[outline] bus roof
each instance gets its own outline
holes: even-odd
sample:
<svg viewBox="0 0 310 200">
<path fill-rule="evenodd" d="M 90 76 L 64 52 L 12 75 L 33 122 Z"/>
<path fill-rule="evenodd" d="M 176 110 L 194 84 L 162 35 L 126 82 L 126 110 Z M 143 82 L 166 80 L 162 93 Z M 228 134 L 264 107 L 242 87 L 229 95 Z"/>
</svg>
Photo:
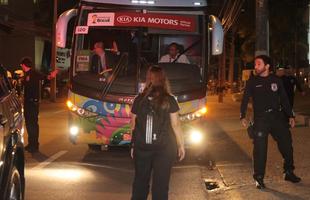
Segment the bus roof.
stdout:
<svg viewBox="0 0 310 200">
<path fill-rule="evenodd" d="M 162 7 L 203 7 L 207 6 L 207 0 L 117 0 L 119 1 L 111 0 L 80 0 L 83 2 L 99 3 L 119 5 L 138 6 L 136 5 L 143 6 Z"/>
</svg>

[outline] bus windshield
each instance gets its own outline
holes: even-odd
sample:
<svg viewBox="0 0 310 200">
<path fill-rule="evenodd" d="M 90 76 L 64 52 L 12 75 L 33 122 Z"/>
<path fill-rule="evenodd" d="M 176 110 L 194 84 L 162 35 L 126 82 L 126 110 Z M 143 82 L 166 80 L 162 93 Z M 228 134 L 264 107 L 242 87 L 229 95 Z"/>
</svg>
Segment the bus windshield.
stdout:
<svg viewBox="0 0 310 200">
<path fill-rule="evenodd" d="M 133 12 L 114 12 L 88 8 L 81 11 L 77 26 L 75 32 L 75 45 L 74 56 L 73 77 L 81 74 L 95 77 L 106 71 L 112 72 L 122 62 L 118 75 L 119 80 L 126 80 L 127 85 L 135 85 L 137 77 L 137 72 L 141 73 L 141 78 L 143 81 L 147 67 L 158 64 L 172 69 L 175 64 L 175 69 L 169 70 L 173 73 L 185 69 L 184 74 L 186 77 L 186 69 L 190 70 L 194 70 L 198 72 L 198 76 L 192 78 L 201 82 L 202 78 L 202 69 L 204 64 L 203 47 L 203 33 L 202 22 L 203 17 L 199 15 L 173 15 L 166 13 L 149 13 L 149 14 Z M 125 61 L 120 60 L 126 55 Z M 169 79 L 169 71 L 167 74 Z"/>
</svg>

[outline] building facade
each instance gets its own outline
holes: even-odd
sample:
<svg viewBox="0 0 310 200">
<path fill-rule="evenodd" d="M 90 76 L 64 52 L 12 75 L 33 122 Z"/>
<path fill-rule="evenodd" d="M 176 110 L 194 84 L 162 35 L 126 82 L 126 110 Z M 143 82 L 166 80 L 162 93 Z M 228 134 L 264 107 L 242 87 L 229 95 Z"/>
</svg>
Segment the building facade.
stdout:
<svg viewBox="0 0 310 200">
<path fill-rule="evenodd" d="M 42 60 L 44 52 L 44 48 L 46 41 L 50 41 L 50 29 L 40 26 L 38 20 L 42 17 L 39 12 L 40 8 L 39 0 L 0 0 L 0 63 L 7 68 L 13 70 L 18 66 L 20 61 L 22 57 L 27 56 L 31 57 L 35 64 L 36 69 L 41 70 L 42 66 Z"/>
</svg>

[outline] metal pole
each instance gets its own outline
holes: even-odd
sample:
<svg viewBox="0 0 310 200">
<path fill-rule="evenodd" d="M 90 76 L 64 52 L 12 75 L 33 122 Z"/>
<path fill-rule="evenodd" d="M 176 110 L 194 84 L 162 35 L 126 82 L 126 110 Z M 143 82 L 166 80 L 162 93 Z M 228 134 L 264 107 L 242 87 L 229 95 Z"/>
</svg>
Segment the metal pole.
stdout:
<svg viewBox="0 0 310 200">
<path fill-rule="evenodd" d="M 53 13 L 53 19 L 52 36 L 52 44 L 51 61 L 51 65 L 52 71 L 56 69 L 56 31 L 57 13 L 58 4 L 57 6 L 57 0 L 54 0 Z M 55 78 L 51 80 L 51 89 L 50 100 L 53 102 L 57 101 L 56 100 L 56 78 Z"/>
</svg>

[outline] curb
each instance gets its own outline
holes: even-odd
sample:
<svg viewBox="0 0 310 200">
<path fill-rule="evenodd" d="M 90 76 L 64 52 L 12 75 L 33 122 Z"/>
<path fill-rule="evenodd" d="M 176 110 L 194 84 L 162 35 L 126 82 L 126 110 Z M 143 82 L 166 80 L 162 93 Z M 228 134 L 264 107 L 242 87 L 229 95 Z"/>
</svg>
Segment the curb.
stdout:
<svg viewBox="0 0 310 200">
<path fill-rule="evenodd" d="M 306 127 L 309 127 L 310 121 L 310 116 L 306 115 L 304 115 L 296 113 L 296 120 L 299 121 L 299 120 L 303 123 L 300 123 Z"/>
</svg>

